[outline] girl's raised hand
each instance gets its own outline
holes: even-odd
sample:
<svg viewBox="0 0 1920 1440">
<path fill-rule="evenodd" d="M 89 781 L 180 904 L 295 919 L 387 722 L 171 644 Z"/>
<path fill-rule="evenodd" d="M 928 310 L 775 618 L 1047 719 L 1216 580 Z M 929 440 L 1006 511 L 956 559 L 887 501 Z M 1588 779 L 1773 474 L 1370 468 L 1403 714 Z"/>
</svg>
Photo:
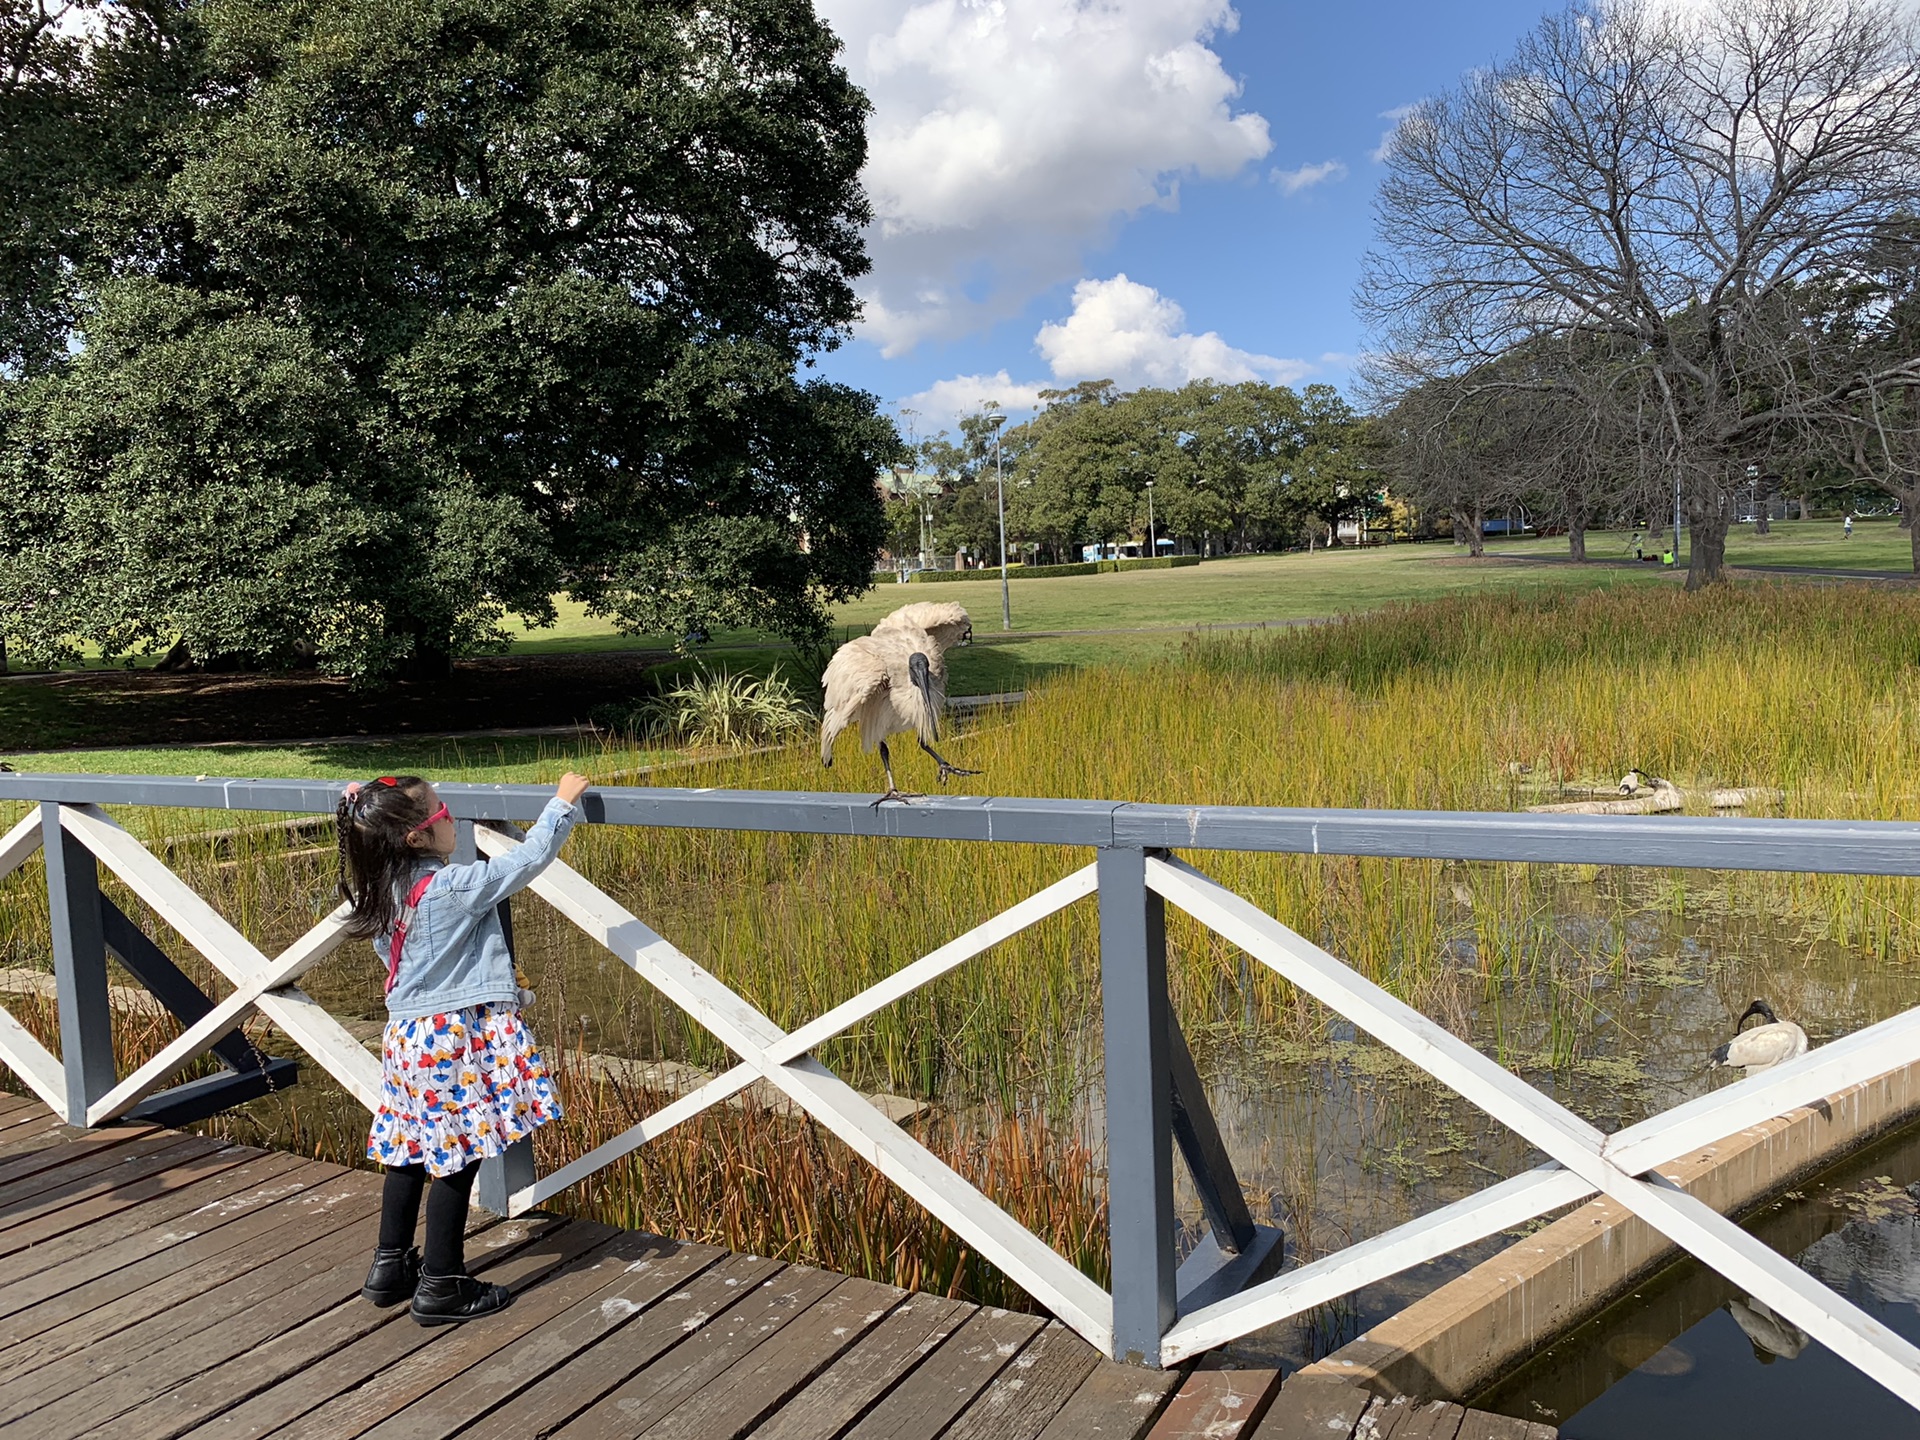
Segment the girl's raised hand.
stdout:
<svg viewBox="0 0 1920 1440">
<path fill-rule="evenodd" d="M 591 784 L 590 780 L 584 775 L 569 771 L 563 775 L 558 784 L 556 793 L 560 799 L 570 805 L 576 804 Z"/>
</svg>

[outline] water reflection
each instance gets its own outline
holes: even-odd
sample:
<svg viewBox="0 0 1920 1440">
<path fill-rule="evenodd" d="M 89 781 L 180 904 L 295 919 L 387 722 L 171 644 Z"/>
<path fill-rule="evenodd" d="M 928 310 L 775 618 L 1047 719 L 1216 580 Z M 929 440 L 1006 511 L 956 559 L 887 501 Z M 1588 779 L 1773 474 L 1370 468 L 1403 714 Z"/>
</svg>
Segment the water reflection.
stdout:
<svg viewBox="0 0 1920 1440">
<path fill-rule="evenodd" d="M 1476 1406 L 1559 1425 L 1566 1440 L 1688 1440 L 1703 1436 L 1739 1436 L 1743 1440 L 1804 1440 L 1809 1436 L 1920 1435 L 1920 1421 L 1909 1406 L 1708 1269 L 1689 1262 L 1662 1273 L 1473 1402 Z M 1796 1189 L 1749 1220 L 1748 1229 L 1897 1333 L 1920 1343 L 1920 1126 L 1912 1126 Z"/>
</svg>

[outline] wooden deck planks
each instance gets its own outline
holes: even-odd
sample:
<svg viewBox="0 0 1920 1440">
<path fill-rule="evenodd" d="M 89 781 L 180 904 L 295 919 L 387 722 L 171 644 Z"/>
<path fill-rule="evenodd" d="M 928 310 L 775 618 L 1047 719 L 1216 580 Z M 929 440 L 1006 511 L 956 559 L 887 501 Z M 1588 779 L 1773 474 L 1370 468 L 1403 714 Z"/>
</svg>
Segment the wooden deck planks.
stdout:
<svg viewBox="0 0 1920 1440">
<path fill-rule="evenodd" d="M 1181 1371 L 1149 1371 L 1103 1359 L 1093 1370 L 1040 1435 L 1042 1440 L 1136 1440 L 1145 1434 L 1185 1377 Z"/>
<path fill-rule="evenodd" d="M 482 1364 L 449 1378 L 393 1419 L 367 1433 L 378 1440 L 422 1434 L 454 1434 L 535 1384 L 578 1354 L 604 1340 L 665 1295 L 686 1284 L 726 1256 L 718 1249 L 627 1233 L 594 1257 L 590 1264 L 547 1283 L 508 1313 L 522 1324 L 533 1311 L 531 1301 L 544 1298 L 555 1303 L 576 1296 L 560 1313 L 511 1337 Z"/>
<path fill-rule="evenodd" d="M 1059 1322 L 923 1295 L 803 1267 L 536 1213 L 503 1223 L 477 1214 L 469 1229 L 469 1264 L 516 1292 L 508 1310 L 475 1325 L 422 1329 L 400 1307 L 378 1311 L 357 1297 L 377 1223 L 378 1176 L 138 1124 L 75 1132 L 36 1102 L 0 1093 L 0 1428 L 48 1440 L 263 1440 L 630 1440 L 1188 1440 L 1552 1440 L 1549 1428 L 1445 1405 L 1378 1401 L 1332 1377 L 1293 1377 L 1209 1356 L 1190 1373 L 1144 1371 L 1106 1361 Z"/>
<path fill-rule="evenodd" d="M 256 1270 L 294 1248 L 308 1244 L 374 1209 L 365 1185 L 308 1165 L 262 1191 L 292 1187 L 277 1203 L 261 1204 L 244 1214 L 179 1245 L 0 1320 L 0 1372 L 37 1367 L 101 1343 L 103 1356 L 119 1347 L 118 1336 L 132 1326 L 201 1299 L 230 1280 Z M 5 1396 L 17 1382 L 0 1383 L 0 1424 L 5 1420 Z M 252 1197 L 241 1195 L 220 1204 L 245 1207 Z"/>
<path fill-rule="evenodd" d="M 1272 1367 L 1244 1366 L 1217 1353 L 1204 1357 L 1172 1397 L 1148 1433 L 1148 1440 L 1238 1440 L 1252 1435 L 1281 1386 L 1280 1372 Z"/>
<path fill-rule="evenodd" d="M 648 1440 L 737 1440 L 850 1348 L 906 1299 L 907 1291 L 862 1279 L 844 1279 L 819 1301 L 786 1324 L 645 1431 Z"/>
<path fill-rule="evenodd" d="M 493 1282 L 508 1284 L 516 1299 L 496 1324 L 451 1327 L 445 1336 L 427 1336 L 431 1343 L 413 1347 L 405 1357 L 378 1368 L 358 1384 L 278 1433 L 288 1440 L 352 1440 L 409 1407 L 448 1380 L 483 1363 L 525 1329 L 536 1327 L 568 1307 L 583 1285 L 596 1285 L 599 1280 L 590 1264 L 543 1288 L 535 1282 L 577 1261 L 590 1258 L 621 1232 L 592 1222 L 574 1221 L 555 1225 L 516 1249 L 512 1257 L 488 1275 Z M 423 1328 L 408 1322 L 407 1328 L 419 1332 Z"/>
<path fill-rule="evenodd" d="M 973 1305 L 923 1294 L 910 1296 L 798 1394 L 789 1399 L 754 1430 L 755 1440 L 814 1440 L 821 1435 L 834 1435 L 865 1413 L 873 1403 L 945 1340 L 974 1313 Z"/>
<path fill-rule="evenodd" d="M 1556 1432 L 1553 1428 L 1540 1423 L 1494 1413 L 1473 1411 L 1466 1414 L 1455 1440 L 1555 1440 Z"/>
<path fill-rule="evenodd" d="M 73 1164 L 52 1168 L 0 1187 L 0 1230 L 8 1230 L 54 1212 L 65 1212 L 78 1204 L 124 1191 L 132 1182 L 155 1174 L 166 1174 L 179 1165 L 222 1148 L 218 1142 L 200 1137 L 174 1137 L 163 1134 L 116 1149 L 79 1158 Z"/>
<path fill-rule="evenodd" d="M 223 1320 L 259 1305 L 271 1305 L 318 1276 L 322 1293 L 358 1289 L 358 1278 L 343 1270 L 372 1249 L 377 1198 L 348 1193 L 345 1203 L 320 1214 L 300 1214 L 301 1201 L 323 1202 L 334 1193 L 323 1186 L 315 1194 L 298 1197 L 278 1227 L 259 1229 L 250 1241 L 227 1249 L 0 1354 L 0 1367 L 19 1349 L 33 1355 L 27 1376 L 0 1385 L 0 1424 L 74 1394 L 98 1379 L 138 1365 L 143 1379 L 153 1358 L 179 1341 L 210 1334 Z M 258 1216 L 263 1223 L 275 1218 L 275 1206 Z M 168 1371 L 157 1369 L 150 1378 L 160 1385 Z M 195 1351 L 174 1357 L 193 1363 Z M 209 1341 L 208 1359 L 219 1358 Z"/>
<path fill-rule="evenodd" d="M 1079 1336 L 1056 1321 L 1048 1324 L 988 1385 L 945 1433 L 944 1440 L 1036 1440 L 1104 1358 Z"/>
<path fill-rule="evenodd" d="M 116 1208 L 105 1205 L 112 1195 L 93 1203 L 64 1207 L 33 1227 L 42 1237 L 0 1257 L 0 1318 L 195 1237 L 203 1223 L 197 1212 L 245 1190 L 269 1183 L 304 1163 L 292 1156 L 273 1155 L 213 1169 L 211 1162 L 221 1157 L 207 1156 L 207 1169 L 190 1172 L 203 1176 L 194 1183 L 167 1190 L 154 1185 L 143 1203 L 130 1201 Z M 128 1193 L 149 1189 L 149 1180 L 128 1187 Z M 87 1224 L 85 1211 L 99 1216 Z"/>
<path fill-rule="evenodd" d="M 938 1434 L 955 1420 L 1004 1367 L 1034 1338 L 1047 1322 L 1035 1316 L 994 1309 L 980 1309 L 847 1432 L 848 1440 L 905 1440 Z"/>
<path fill-rule="evenodd" d="M 63 1122 L 48 1109 L 28 1115 L 21 1123 L 0 1129 L 0 1167 L 21 1156 L 33 1153 L 49 1145 L 56 1144 L 69 1137 Z"/>
<path fill-rule="evenodd" d="M 1373 1398 L 1368 1392 L 1333 1375 L 1297 1374 L 1286 1378 L 1278 1398 L 1254 1433 L 1254 1440 L 1348 1440 Z"/>
<path fill-rule="evenodd" d="M 698 1326 L 670 1351 L 553 1433 L 564 1440 L 615 1440 L 644 1435 L 774 1334 L 846 1281 L 831 1272 L 791 1265 L 763 1281 L 723 1313 Z"/>
<path fill-rule="evenodd" d="M 116 1423 L 113 1432 L 155 1437 L 182 1434 L 191 1420 L 194 1436 L 257 1437 L 276 1433 L 447 1333 L 411 1324 L 404 1305 L 379 1310 L 356 1297 L 242 1356 L 214 1368 L 140 1408 L 141 1428 L 126 1432 Z M 566 1222 L 547 1216 L 529 1216 L 469 1234 L 467 1260 L 474 1274 L 511 1284 L 515 1275 L 502 1272 L 520 1250 Z"/>
<path fill-rule="evenodd" d="M 370 1213 L 356 1223 L 298 1249 L 199 1298 L 181 1314 L 158 1316 L 131 1329 L 114 1345 L 116 1364 L 107 1374 L 88 1364 L 80 1371 L 87 1379 L 58 1398 L 57 1413 L 36 1419 L 43 1440 L 68 1440 L 137 1406 L 156 1390 L 165 1390 L 296 1325 L 316 1310 L 342 1303 L 359 1290 L 365 1256 L 371 1248 L 378 1223 Z M 71 1357 L 48 1370 L 55 1371 L 87 1357 Z"/>
<path fill-rule="evenodd" d="M 727 1255 L 683 1285 L 664 1294 L 614 1332 L 614 1339 L 581 1351 L 462 1433 L 462 1440 L 526 1440 L 553 1432 L 655 1361 L 784 1268 L 761 1257 Z"/>
</svg>

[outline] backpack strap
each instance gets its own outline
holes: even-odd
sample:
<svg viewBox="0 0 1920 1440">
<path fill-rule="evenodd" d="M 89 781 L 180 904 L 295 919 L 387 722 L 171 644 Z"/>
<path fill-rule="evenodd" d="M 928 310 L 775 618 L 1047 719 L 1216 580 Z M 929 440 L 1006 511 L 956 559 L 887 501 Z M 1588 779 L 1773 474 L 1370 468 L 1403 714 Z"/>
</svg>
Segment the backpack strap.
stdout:
<svg viewBox="0 0 1920 1440">
<path fill-rule="evenodd" d="M 384 993 L 390 993 L 396 981 L 398 968 L 406 935 L 420 903 L 436 872 L 430 872 L 414 883 L 396 923 L 390 942 L 389 964 Z"/>
</svg>

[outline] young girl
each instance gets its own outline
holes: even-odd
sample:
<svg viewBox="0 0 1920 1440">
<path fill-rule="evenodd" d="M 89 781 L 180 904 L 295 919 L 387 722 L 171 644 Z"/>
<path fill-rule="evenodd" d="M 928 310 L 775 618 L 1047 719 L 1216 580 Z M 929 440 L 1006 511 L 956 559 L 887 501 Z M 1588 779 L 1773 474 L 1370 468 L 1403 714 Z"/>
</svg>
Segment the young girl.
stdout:
<svg viewBox="0 0 1920 1440">
<path fill-rule="evenodd" d="M 550 865 L 578 816 L 577 803 L 590 782 L 569 771 L 520 846 L 501 858 L 451 866 L 457 828 L 431 785 L 417 776 L 390 777 L 348 786 L 336 809 L 342 870 L 339 893 L 350 907 L 349 934 L 374 940 L 386 977 L 388 1021 L 383 1042 L 383 1098 L 371 1128 L 367 1155 L 386 1167 L 380 1235 L 362 1296 L 380 1307 L 411 1300 L 412 1317 L 424 1326 L 471 1320 L 506 1307 L 511 1292 L 466 1274 L 462 1239 L 477 1162 L 497 1155 L 561 1112 L 555 1089 L 520 1013 L 521 995 L 496 907 Z M 436 1180 L 427 1198 L 424 1256 L 411 1246 L 429 1174 Z"/>
</svg>

